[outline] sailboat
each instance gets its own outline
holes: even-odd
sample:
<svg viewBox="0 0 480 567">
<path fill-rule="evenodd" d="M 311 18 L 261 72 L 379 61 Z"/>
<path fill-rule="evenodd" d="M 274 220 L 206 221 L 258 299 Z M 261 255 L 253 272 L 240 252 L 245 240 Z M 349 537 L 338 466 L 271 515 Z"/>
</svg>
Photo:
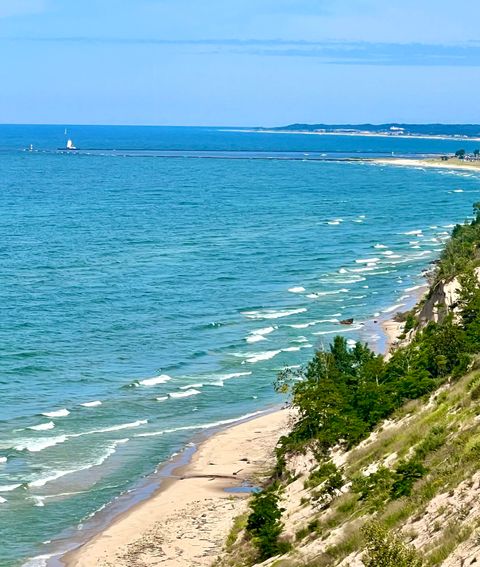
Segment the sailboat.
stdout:
<svg viewBox="0 0 480 567">
<path fill-rule="evenodd" d="M 68 139 L 66 145 L 66 149 L 69 150 L 76 150 L 76 146 L 74 146 L 73 141 L 70 139 Z"/>
</svg>

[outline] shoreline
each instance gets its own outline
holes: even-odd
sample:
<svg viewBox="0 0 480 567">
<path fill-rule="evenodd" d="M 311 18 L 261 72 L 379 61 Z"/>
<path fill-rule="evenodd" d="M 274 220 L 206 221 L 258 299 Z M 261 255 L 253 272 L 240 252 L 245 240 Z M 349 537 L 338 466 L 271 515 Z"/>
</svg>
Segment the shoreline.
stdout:
<svg viewBox="0 0 480 567">
<path fill-rule="evenodd" d="M 161 562 L 166 567 L 176 567 L 181 553 L 183 564 L 202 567 L 210 567 L 213 561 L 221 552 L 236 518 L 247 510 L 247 500 L 252 490 L 244 489 L 244 485 L 255 486 L 261 481 L 262 472 L 274 463 L 274 449 L 281 435 L 288 431 L 292 412 L 279 408 L 265 411 L 239 422 L 203 434 L 180 454 L 162 464 L 139 496 L 130 500 L 119 513 L 111 514 L 100 528 L 93 528 L 87 537 L 76 541 L 76 546 L 50 556 L 45 565 L 49 567 L 129 567 L 139 560 L 144 567 L 154 566 Z M 382 333 L 378 351 L 387 356 L 401 332 L 402 323 L 397 323 L 392 313 L 377 321 L 371 320 L 372 328 Z M 409 310 L 420 300 L 428 287 L 426 283 L 404 308 Z"/>
<path fill-rule="evenodd" d="M 457 141 L 462 142 L 467 141 L 480 141 L 480 137 L 438 135 L 430 134 L 393 134 L 378 132 L 364 132 L 360 131 L 356 132 L 315 131 L 301 130 L 285 130 L 263 129 L 231 129 L 233 128 L 226 129 L 224 128 L 220 131 L 233 132 L 260 133 L 261 134 L 282 134 L 305 135 L 334 136 L 365 137 L 397 138 L 404 139 L 417 139 Z"/>
<path fill-rule="evenodd" d="M 218 431 L 199 443 L 188 461 L 170 467 L 171 474 L 167 475 L 152 495 L 128 508 L 116 517 L 110 524 L 74 549 L 56 556 L 55 564 L 67 567 L 129 567 L 139 560 L 146 566 L 158 564 L 160 557 L 162 565 L 169 567 L 178 566 L 178 557 L 186 565 L 209 566 L 222 549 L 236 517 L 245 511 L 250 490 L 244 486 L 256 486 L 262 475 L 274 463 L 274 449 L 280 436 L 287 431 L 291 413 L 284 409 L 268 412 Z"/>
<path fill-rule="evenodd" d="M 425 168 L 448 169 L 454 169 L 480 172 L 480 165 L 462 164 L 456 163 L 452 164 L 447 161 L 445 162 L 437 162 L 420 159 L 396 158 L 375 158 L 371 159 L 361 159 L 360 161 L 382 165 L 386 165 L 404 167 L 418 167 Z"/>
</svg>

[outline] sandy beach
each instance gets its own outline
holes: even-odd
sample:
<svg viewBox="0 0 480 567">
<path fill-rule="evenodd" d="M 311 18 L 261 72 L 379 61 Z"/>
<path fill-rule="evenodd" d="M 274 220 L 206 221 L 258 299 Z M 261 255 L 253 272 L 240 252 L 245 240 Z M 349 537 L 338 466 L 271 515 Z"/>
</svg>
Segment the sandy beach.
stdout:
<svg viewBox="0 0 480 567">
<path fill-rule="evenodd" d="M 448 169 L 453 169 L 475 171 L 480 171 L 480 164 L 476 165 L 471 163 L 451 163 L 451 161 L 427 160 L 399 158 L 391 158 L 387 159 L 373 159 L 368 161 L 378 164 L 394 166 L 420 167 L 425 168 Z"/>
<path fill-rule="evenodd" d="M 127 511 L 110 526 L 81 547 L 60 559 L 67 567 L 148 567 L 160 565 L 165 567 L 196 566 L 210 566 L 221 550 L 233 524 L 234 519 L 246 510 L 248 493 L 229 493 L 224 490 L 240 486 L 245 482 L 257 484 L 263 471 L 267 472 L 274 461 L 273 450 L 280 436 L 287 431 L 291 413 L 287 410 L 278 410 L 229 428 L 214 435 L 200 444 L 190 463 L 173 471 L 173 478 L 166 480 L 154 496 Z"/>
</svg>

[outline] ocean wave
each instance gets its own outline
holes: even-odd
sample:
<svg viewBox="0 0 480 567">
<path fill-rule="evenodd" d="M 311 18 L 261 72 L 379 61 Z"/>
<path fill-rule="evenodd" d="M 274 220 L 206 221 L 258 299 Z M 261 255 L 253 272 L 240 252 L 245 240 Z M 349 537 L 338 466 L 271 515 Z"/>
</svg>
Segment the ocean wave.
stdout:
<svg viewBox="0 0 480 567">
<path fill-rule="evenodd" d="M 213 428 L 231 424 L 252 418 L 260 414 L 264 414 L 264 411 L 257 411 L 235 418 L 221 420 L 214 422 L 196 425 L 182 426 L 176 428 L 161 430 L 161 431 L 136 434 L 135 437 L 148 437 L 157 436 L 170 433 L 174 433 L 180 431 L 201 430 Z"/>
<path fill-rule="evenodd" d="M 333 219 L 335 220 L 327 221 L 328 226 L 329 225 L 340 225 L 343 220 L 344 219 Z"/>
<path fill-rule="evenodd" d="M 339 321 L 338 319 L 334 318 L 330 319 L 328 319 L 316 320 L 305 323 L 294 324 L 288 325 L 290 328 L 301 329 L 307 328 L 318 324 L 327 323 L 338 323 Z"/>
<path fill-rule="evenodd" d="M 184 390 L 194 389 L 203 387 L 204 384 L 202 383 L 192 383 L 194 384 L 183 385 L 185 386 L 180 386 L 179 389 Z"/>
<path fill-rule="evenodd" d="M 0 492 L 9 492 L 15 490 L 23 485 L 20 483 L 17 484 L 1 485 L 0 486 Z"/>
<path fill-rule="evenodd" d="M 175 392 L 169 393 L 169 397 L 174 399 L 179 398 L 183 398 L 192 396 L 197 395 L 201 393 L 199 390 L 195 389 L 190 389 L 183 392 Z"/>
<path fill-rule="evenodd" d="M 111 432 L 118 431 L 126 429 L 135 428 L 148 423 L 147 419 L 143 420 L 136 420 L 138 421 L 123 424 L 97 429 L 79 433 L 73 434 L 68 435 L 67 438 L 75 438 L 94 434 Z"/>
<path fill-rule="evenodd" d="M 227 380 L 239 377 L 248 376 L 252 374 L 252 372 L 251 371 L 247 371 L 245 372 L 239 372 L 220 375 L 220 379 L 225 380 Z"/>
<path fill-rule="evenodd" d="M 288 289 L 289 292 L 294 293 L 301 293 L 305 291 L 306 291 L 304 287 L 300 286 L 295 286 L 293 287 Z"/>
<path fill-rule="evenodd" d="M 389 307 L 383 310 L 382 312 L 387 314 L 397 310 L 400 308 L 405 306 L 405 304 L 404 303 L 400 303 Z"/>
<path fill-rule="evenodd" d="M 405 291 L 408 292 L 415 291 L 423 288 L 426 287 L 426 284 L 420 284 L 422 285 L 418 285 L 408 288 L 406 288 Z"/>
<path fill-rule="evenodd" d="M 257 334 L 252 334 L 249 336 L 245 338 L 247 339 L 245 339 L 247 343 L 254 343 L 263 341 L 267 340 L 264 336 Z"/>
<path fill-rule="evenodd" d="M 149 387 L 154 386 L 159 384 L 163 384 L 171 380 L 171 377 L 165 374 L 146 379 L 138 381 L 139 386 L 140 385 Z"/>
<path fill-rule="evenodd" d="M 314 299 L 325 296 L 334 295 L 336 295 L 342 293 L 347 293 L 351 290 L 345 288 L 341 288 L 343 289 L 320 292 L 317 292 L 309 294 L 306 297 Z"/>
<path fill-rule="evenodd" d="M 95 401 L 82 403 L 80 405 L 84 407 L 96 407 L 102 405 L 102 402 L 98 400 Z"/>
<path fill-rule="evenodd" d="M 255 363 L 260 361 L 269 360 L 273 358 L 282 352 L 281 348 L 280 350 L 275 350 L 267 351 L 255 354 L 247 355 L 246 362 L 251 363 Z"/>
<path fill-rule="evenodd" d="M 1 497 L 0 498 L 0 504 L 7 503 L 7 500 L 5 498 Z"/>
<path fill-rule="evenodd" d="M 374 264 L 380 261 L 380 258 L 375 257 L 373 258 L 367 258 L 357 259 L 356 258 L 355 263 L 360 264 Z"/>
<path fill-rule="evenodd" d="M 2 457 L 4 456 L 0 457 L 0 464 L 3 464 L 7 462 L 8 458 L 6 457 Z"/>
<path fill-rule="evenodd" d="M 48 422 L 40 424 L 35 426 L 31 426 L 27 428 L 27 429 L 39 431 L 52 430 L 55 426 L 55 425 L 53 421 Z"/>
<path fill-rule="evenodd" d="M 383 249 L 388 247 L 382 244 L 375 244 L 373 247 L 373 248 L 378 249 Z"/>
<path fill-rule="evenodd" d="M 285 317 L 306 312 L 308 310 L 305 308 L 298 308 L 294 309 L 279 310 L 277 311 L 273 310 L 257 311 L 253 311 L 241 312 L 244 316 L 250 319 L 276 319 Z"/>
<path fill-rule="evenodd" d="M 34 488 L 41 488 L 47 484 L 65 476 L 83 471 L 101 465 L 111 456 L 115 453 L 118 446 L 126 443 L 130 440 L 127 438 L 125 439 L 120 439 L 113 442 L 106 448 L 105 452 L 98 456 L 93 460 L 80 467 L 75 469 L 61 470 L 55 471 L 47 475 L 41 476 L 29 482 L 27 487 Z"/>
<path fill-rule="evenodd" d="M 169 398 L 169 396 L 159 396 L 161 397 L 156 397 L 156 401 L 162 402 L 168 400 Z"/>
<path fill-rule="evenodd" d="M 323 331 L 314 332 L 313 335 L 319 336 L 324 335 L 337 334 L 341 334 L 345 332 L 357 331 L 362 329 L 362 325 L 357 325 L 359 326 L 354 326 L 346 328 L 333 330 Z"/>
<path fill-rule="evenodd" d="M 67 435 L 62 435 L 60 436 L 46 438 L 34 439 L 30 439 L 20 440 L 14 448 L 15 450 L 20 451 L 39 452 L 47 448 L 63 443 L 67 440 Z"/>
<path fill-rule="evenodd" d="M 52 418 L 59 417 L 65 417 L 69 415 L 70 413 L 69 409 L 64 408 L 62 409 L 50 412 L 45 412 L 41 414 L 41 415 Z"/>
<path fill-rule="evenodd" d="M 414 235 L 418 235 L 416 236 L 422 235 L 423 231 L 424 230 L 419 229 L 418 230 L 414 230 L 403 233 L 405 235 L 409 235 L 407 236 Z"/>
</svg>

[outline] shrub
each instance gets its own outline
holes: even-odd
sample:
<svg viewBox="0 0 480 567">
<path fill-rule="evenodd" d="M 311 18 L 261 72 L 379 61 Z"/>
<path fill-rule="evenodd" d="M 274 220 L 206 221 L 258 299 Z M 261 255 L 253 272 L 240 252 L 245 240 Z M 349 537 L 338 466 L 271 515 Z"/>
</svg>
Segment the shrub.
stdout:
<svg viewBox="0 0 480 567">
<path fill-rule="evenodd" d="M 364 527 L 362 531 L 366 541 L 366 552 L 363 558 L 364 567 L 423 567 L 423 560 L 418 556 L 417 551 L 411 546 L 406 545 L 399 537 L 391 533 L 388 529 L 378 522 L 371 522 Z"/>
</svg>

